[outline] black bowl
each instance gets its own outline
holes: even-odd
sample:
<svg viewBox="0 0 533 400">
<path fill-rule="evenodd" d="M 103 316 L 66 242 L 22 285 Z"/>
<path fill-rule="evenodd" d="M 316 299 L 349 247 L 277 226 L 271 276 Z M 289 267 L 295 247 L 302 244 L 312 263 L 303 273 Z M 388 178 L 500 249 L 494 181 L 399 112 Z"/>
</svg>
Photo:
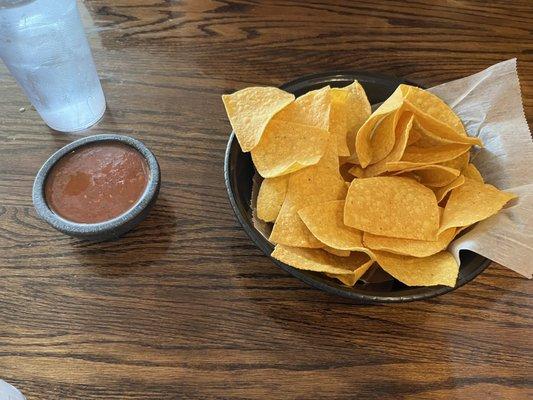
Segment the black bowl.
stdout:
<svg viewBox="0 0 533 400">
<path fill-rule="evenodd" d="M 458 279 L 455 287 L 442 286 L 418 287 L 409 287 L 395 280 L 383 283 L 367 283 L 359 282 L 352 288 L 343 285 L 318 273 L 297 269 L 272 258 L 275 264 L 287 272 L 306 283 L 320 290 L 354 300 L 360 303 L 403 302 L 425 299 L 449 292 L 467 283 L 479 274 L 490 264 L 490 260 L 467 250 L 460 252 L 461 264 Z M 263 235 L 254 228 L 252 220 L 252 211 L 250 206 L 253 178 L 255 170 L 249 153 L 243 153 L 233 132 L 228 141 L 225 158 L 225 181 L 230 202 L 239 221 L 248 235 L 259 248 L 269 257 L 274 247 Z M 306 76 L 282 85 L 280 88 L 299 96 L 309 91 L 329 85 L 333 87 L 340 87 L 348 85 L 356 79 L 364 88 L 371 104 L 380 103 L 387 99 L 400 84 L 405 83 L 413 85 L 417 84 L 404 79 L 369 73 L 349 71 L 345 72 L 335 72 Z"/>
<path fill-rule="evenodd" d="M 33 203 L 39 216 L 57 230 L 70 236 L 93 241 L 103 241 L 116 239 L 139 224 L 148 214 L 155 202 L 159 192 L 161 180 L 159 165 L 154 155 L 142 142 L 127 136 L 111 134 L 103 134 L 85 137 L 68 144 L 53 154 L 43 165 L 36 176 L 33 188 Z M 78 223 L 64 219 L 52 211 L 46 202 L 44 194 L 44 188 L 47 176 L 51 169 L 63 156 L 80 147 L 99 142 L 118 142 L 132 147 L 144 157 L 150 171 L 148 183 L 143 193 L 135 205 L 124 213 L 110 220 L 98 223 L 87 224 L 83 223 Z"/>
</svg>

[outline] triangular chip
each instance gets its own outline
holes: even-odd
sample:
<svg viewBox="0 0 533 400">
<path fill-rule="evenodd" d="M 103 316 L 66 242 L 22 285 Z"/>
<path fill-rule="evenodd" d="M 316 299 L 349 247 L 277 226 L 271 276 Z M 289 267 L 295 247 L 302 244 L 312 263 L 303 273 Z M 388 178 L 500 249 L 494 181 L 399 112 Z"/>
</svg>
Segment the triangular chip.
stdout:
<svg viewBox="0 0 533 400">
<path fill-rule="evenodd" d="M 295 100 L 294 95 L 274 87 L 250 87 L 238 91 L 230 95 L 223 95 L 222 98 L 228 117 L 243 152 L 251 151 L 259 142 L 269 121 L 281 110 Z"/>
<path fill-rule="evenodd" d="M 429 115 L 422 112 L 415 107 L 407 99 L 405 102 L 405 108 L 415 113 L 415 118 L 418 124 L 419 132 L 422 133 L 422 138 L 426 137 L 427 138 L 443 144 L 451 143 L 475 145 L 482 146 L 482 143 L 480 139 L 476 137 L 472 137 L 459 133 L 450 126 L 440 120 L 438 120 Z"/>
<path fill-rule="evenodd" d="M 470 163 L 466 167 L 463 172 L 463 175 L 467 178 L 469 178 L 481 183 L 485 182 L 481 174 L 474 164 Z"/>
<path fill-rule="evenodd" d="M 267 178 L 262 181 L 257 198 L 257 217 L 266 222 L 272 222 L 276 220 L 285 198 L 288 185 L 289 175 L 283 175 L 283 176 L 272 178 Z"/>
<path fill-rule="evenodd" d="M 310 205 L 332 200 L 345 199 L 347 187 L 338 170 L 338 157 L 336 157 L 336 143 L 331 137 L 325 154 L 318 164 L 298 171 L 290 175 L 286 197 L 275 223 L 270 238 L 271 242 L 292 246 L 315 248 L 322 248 L 322 243 L 315 238 L 302 221 L 298 215 L 298 210 Z"/>
<path fill-rule="evenodd" d="M 317 163 L 324 154 L 328 141 L 329 133 L 328 131 L 311 126 L 274 119 L 269 124 L 260 142 L 251 152 L 253 162 L 259 174 L 265 178 L 270 178 L 287 174 Z"/>
<path fill-rule="evenodd" d="M 327 276 L 337 279 L 342 282 L 345 286 L 353 287 L 357 282 L 368 270 L 374 263 L 374 260 L 370 259 L 364 263 L 352 273 L 348 274 L 334 274 L 326 273 Z"/>
<path fill-rule="evenodd" d="M 286 246 L 278 244 L 270 256 L 293 267 L 299 269 L 340 275 L 351 274 L 362 266 L 368 263 L 369 259 L 366 254 L 353 252 L 349 257 L 339 257 L 331 254 L 321 249 L 310 249 Z"/>
<path fill-rule="evenodd" d="M 463 125 L 460 119 L 452 109 L 437 96 L 423 89 L 413 86 L 403 84 L 399 87 L 407 101 L 408 101 L 418 109 L 431 116 L 437 120 L 442 121 L 453 128 L 457 133 L 467 136 Z"/>
<path fill-rule="evenodd" d="M 437 230 L 439 226 L 439 210 L 434 193 L 424 186 L 410 179 L 399 177 L 376 177 L 353 180 L 347 193 L 344 215 L 344 224 L 360 230 L 378 235 L 423 240 L 436 240 Z"/>
<path fill-rule="evenodd" d="M 388 273 L 401 282 L 409 286 L 423 286 L 444 285 L 452 287 L 455 286 L 459 270 L 459 266 L 453 256 L 449 252 L 445 251 L 426 257 L 420 258 L 394 254 L 380 251 L 375 251 L 376 259 L 379 265 Z"/>
<path fill-rule="evenodd" d="M 509 201 L 517 196 L 514 194 L 501 191 L 491 185 L 482 183 L 465 177 L 464 184 L 452 190 L 449 198 L 446 204 L 439 232 L 442 232 L 452 227 L 462 227 L 470 225 L 485 219 L 495 214 Z"/>
<path fill-rule="evenodd" d="M 348 250 L 341 250 L 330 247 L 326 245 L 325 245 L 321 248 L 327 252 L 340 257 L 349 257 L 351 252 Z"/>
<path fill-rule="evenodd" d="M 362 244 L 363 232 L 354 228 L 345 225 L 343 220 L 344 218 L 344 208 L 345 204 L 344 200 L 338 200 L 334 201 L 330 201 L 309 206 L 299 210 L 298 214 L 307 227 L 316 238 L 326 245 L 336 249 L 344 250 L 365 252 L 372 258 L 371 252 Z"/>
<path fill-rule="evenodd" d="M 394 147 L 396 140 L 396 136 L 395 129 L 399 119 L 400 111 L 396 111 L 387 115 L 374 126 L 370 139 L 372 150 L 371 165 L 382 160 L 391 152 Z"/>
<path fill-rule="evenodd" d="M 365 232 L 364 234 L 363 241 L 364 245 L 375 251 L 376 250 L 385 251 L 396 254 L 418 257 L 425 257 L 430 256 L 444 250 L 453 239 L 455 235 L 456 228 L 450 228 L 439 235 L 436 241 L 428 241 L 409 239 L 396 238 L 384 236 L 380 236 Z"/>
<path fill-rule="evenodd" d="M 369 101 L 363 88 L 356 80 L 353 83 L 341 89 L 348 93 L 346 101 L 347 129 L 348 129 L 347 136 L 347 142 L 350 153 L 356 157 L 355 148 L 355 142 L 357 133 L 360 128 L 371 115 L 371 107 Z"/>
<path fill-rule="evenodd" d="M 359 177 L 356 173 L 362 173 L 362 176 L 367 177 L 373 177 L 381 174 L 387 171 L 387 163 L 398 161 L 402 158 L 406 148 L 412 126 L 414 115 L 409 112 L 402 113 L 396 126 L 396 139 L 395 144 L 391 152 L 382 160 L 369 166 L 363 170 L 354 169 L 353 171 L 354 175 Z"/>
<path fill-rule="evenodd" d="M 299 97 L 292 103 L 279 112 L 274 119 L 310 126 L 318 129 L 329 130 L 329 118 L 331 103 L 330 86 L 311 91 Z"/>
<path fill-rule="evenodd" d="M 403 96 L 401 91 L 399 88 L 375 111 L 371 115 L 361 127 L 357 133 L 356 138 L 356 144 L 355 148 L 361 167 L 365 168 L 372 162 L 372 148 L 371 138 L 375 125 L 385 117 L 390 114 L 398 110 L 403 104 Z"/>
<path fill-rule="evenodd" d="M 470 157 L 470 153 L 466 152 L 455 158 L 448 161 L 443 162 L 438 165 L 440 165 L 462 171 L 466 168 L 469 162 Z"/>
<path fill-rule="evenodd" d="M 410 146 L 405 149 L 401 160 L 421 164 L 433 164 L 440 163 L 454 159 L 469 151 L 471 146 L 466 144 L 447 144 L 442 146 L 432 147 L 426 147 Z"/>
<path fill-rule="evenodd" d="M 349 156 L 350 154 L 347 144 L 347 136 L 348 128 L 347 124 L 346 103 L 348 94 L 344 91 L 338 88 L 331 88 L 331 105 L 329 126 L 331 134 L 336 138 L 337 144 L 337 149 L 339 156 Z"/>
<path fill-rule="evenodd" d="M 412 172 L 416 180 L 426 186 L 437 187 L 442 187 L 447 185 L 457 178 L 461 171 L 438 164 L 421 165 L 403 161 L 399 161 L 401 162 L 387 163 L 387 170 L 394 172 L 394 175 L 399 175 L 408 172 Z"/>
<path fill-rule="evenodd" d="M 463 175 L 459 175 L 459 176 L 446 186 L 435 188 L 433 188 L 438 204 L 442 201 L 451 190 L 460 186 L 465 183 L 465 178 Z"/>
</svg>

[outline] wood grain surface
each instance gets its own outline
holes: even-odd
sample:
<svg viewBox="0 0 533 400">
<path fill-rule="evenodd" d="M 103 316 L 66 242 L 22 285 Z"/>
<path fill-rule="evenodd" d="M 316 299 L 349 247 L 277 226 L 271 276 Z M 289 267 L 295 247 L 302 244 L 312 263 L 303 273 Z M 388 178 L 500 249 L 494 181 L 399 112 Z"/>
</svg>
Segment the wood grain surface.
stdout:
<svg viewBox="0 0 533 400">
<path fill-rule="evenodd" d="M 445 296 L 415 303 L 378 306 L 359 306 L 308 287 L 280 270 L 257 250 L 238 224 L 229 205 L 223 182 L 223 154 L 230 129 L 219 95 L 251 85 L 277 85 L 302 75 L 337 69 L 365 70 L 406 77 L 429 86 L 471 74 L 502 60 L 517 57 L 526 115 L 533 122 L 533 4 L 528 1 L 317 1 L 92 0 L 79 3 L 108 102 L 108 109 L 101 123 L 80 135 L 56 133 L 46 127 L 2 65 L 0 76 L 0 377 L 19 387 L 29 399 L 324 399 L 525 399 L 532 395 L 532 282 L 494 263 L 473 282 Z M 60 234 L 38 219 L 30 201 L 34 175 L 50 154 L 79 136 L 105 132 L 132 135 L 147 144 L 160 160 L 163 182 L 158 204 L 145 222 L 118 242 L 98 244 L 83 243 Z"/>
</svg>

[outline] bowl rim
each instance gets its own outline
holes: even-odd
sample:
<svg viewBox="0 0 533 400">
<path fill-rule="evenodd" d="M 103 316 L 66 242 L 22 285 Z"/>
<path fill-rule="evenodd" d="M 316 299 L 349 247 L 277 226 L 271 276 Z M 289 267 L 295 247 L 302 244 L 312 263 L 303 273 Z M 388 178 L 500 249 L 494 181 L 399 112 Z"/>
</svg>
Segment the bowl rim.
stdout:
<svg viewBox="0 0 533 400">
<path fill-rule="evenodd" d="M 153 198 L 157 195 L 160 179 L 160 168 L 154 155 L 142 142 L 129 136 L 113 134 L 99 134 L 81 138 L 66 145 L 55 152 L 48 158 L 39 170 L 34 181 L 32 196 L 34 207 L 41 218 L 54 228 L 62 232 L 73 235 L 90 236 L 112 232 L 138 217 L 150 204 Z M 63 157 L 74 150 L 88 145 L 102 142 L 112 142 L 125 144 L 133 148 L 141 154 L 146 161 L 150 172 L 149 178 L 145 189 L 135 204 L 125 212 L 109 220 L 97 223 L 79 223 L 68 220 L 55 213 L 47 204 L 44 191 L 47 176 L 56 163 Z"/>
<path fill-rule="evenodd" d="M 230 173 L 230 160 L 235 148 L 242 153 L 234 132 L 232 131 L 227 143 L 224 160 L 224 179 L 229 200 L 236 217 L 246 233 L 258 248 L 274 262 L 278 267 L 312 287 L 336 295 L 361 303 L 386 303 L 407 302 L 426 299 L 441 295 L 457 289 L 472 280 L 488 267 L 492 260 L 476 254 L 476 258 L 480 259 L 479 265 L 465 275 L 459 276 L 454 287 L 441 285 L 422 287 L 414 287 L 399 291 L 397 295 L 385 295 L 381 292 L 366 290 L 360 290 L 356 286 L 349 288 L 317 276 L 311 272 L 298 269 L 290 266 L 271 257 L 273 245 L 256 230 L 251 221 L 244 217 L 246 212 L 236 199 L 235 179 Z M 290 91 L 297 91 L 313 85 L 329 82 L 357 79 L 359 81 L 386 81 L 390 83 L 405 83 L 418 86 L 418 84 L 407 79 L 361 71 L 333 71 L 303 76 L 283 84 L 279 88 Z"/>
</svg>

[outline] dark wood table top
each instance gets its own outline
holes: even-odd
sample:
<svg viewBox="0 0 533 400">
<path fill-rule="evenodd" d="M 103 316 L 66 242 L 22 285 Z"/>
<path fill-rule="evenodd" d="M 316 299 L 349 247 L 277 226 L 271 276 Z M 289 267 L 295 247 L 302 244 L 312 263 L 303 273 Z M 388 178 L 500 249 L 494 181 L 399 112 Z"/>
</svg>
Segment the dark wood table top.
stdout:
<svg viewBox="0 0 533 400">
<path fill-rule="evenodd" d="M 532 394 L 532 283 L 495 263 L 470 284 L 442 297 L 408 304 L 361 306 L 314 290 L 280 270 L 252 244 L 236 220 L 228 202 L 223 180 L 223 154 L 230 129 L 219 95 L 252 85 L 277 85 L 302 75 L 337 69 L 365 70 L 406 77 L 429 86 L 471 74 L 502 60 L 517 57 L 526 115 L 533 122 L 533 4 L 527 1 L 499 2 L 381 1 L 234 1 L 92 0 L 80 5 L 108 102 L 105 118 L 90 130 L 77 135 L 52 132 L 42 122 L 4 67 L 0 67 L 0 377 L 19 387 L 31 399 L 204 399 L 208 398 L 455 399 L 524 399 Z M 163 176 L 161 193 L 154 211 L 140 226 L 117 242 L 90 244 L 67 238 L 38 219 L 31 203 L 31 187 L 36 172 L 49 155 L 78 136 L 107 132 L 130 135 L 143 141 L 158 156 Z"/>
</svg>

